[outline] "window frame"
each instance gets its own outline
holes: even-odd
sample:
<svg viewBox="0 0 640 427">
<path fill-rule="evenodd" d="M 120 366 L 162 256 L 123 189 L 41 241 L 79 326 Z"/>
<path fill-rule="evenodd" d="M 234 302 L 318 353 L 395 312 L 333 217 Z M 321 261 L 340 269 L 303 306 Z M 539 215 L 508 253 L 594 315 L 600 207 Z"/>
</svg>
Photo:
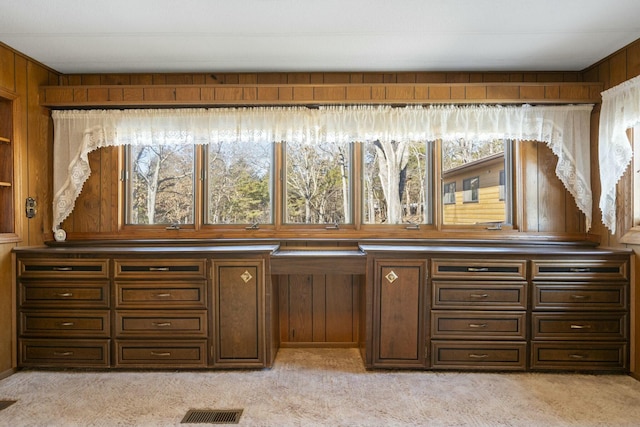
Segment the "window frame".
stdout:
<svg viewBox="0 0 640 427">
<path fill-rule="evenodd" d="M 364 211 L 364 159 L 362 142 L 351 142 L 351 164 L 350 197 L 352 223 L 348 224 L 298 224 L 284 222 L 286 189 L 285 180 L 286 154 L 283 142 L 273 142 L 272 158 L 271 198 L 272 224 L 205 224 L 207 178 L 206 173 L 207 155 L 205 146 L 201 145 L 196 146 L 195 199 L 195 225 L 181 225 L 177 231 L 199 233 L 204 239 L 211 236 L 232 238 L 236 236 L 282 238 L 302 236 L 310 237 L 341 236 L 356 238 L 367 238 L 371 236 L 401 236 L 410 229 L 408 237 L 427 237 L 431 233 L 440 231 L 473 232 L 488 229 L 487 224 L 444 224 L 442 183 L 442 178 L 439 141 L 426 141 L 427 147 L 425 160 L 433 167 L 424 180 L 426 198 L 424 218 L 431 223 L 411 224 L 365 224 L 363 219 Z M 142 236 L 165 235 L 166 231 L 174 229 L 165 225 L 144 225 L 126 224 L 126 182 L 124 170 L 127 166 L 126 147 L 120 147 L 120 161 L 121 181 L 118 207 L 119 231 Z M 511 177 L 505 181 L 506 202 L 509 206 L 506 220 L 497 227 L 498 231 L 510 231 L 516 229 L 513 219 L 520 203 L 521 192 L 513 192 L 517 185 L 515 172 L 517 157 L 515 153 L 515 141 L 510 141 L 508 153 L 505 151 L 505 177 Z"/>
</svg>

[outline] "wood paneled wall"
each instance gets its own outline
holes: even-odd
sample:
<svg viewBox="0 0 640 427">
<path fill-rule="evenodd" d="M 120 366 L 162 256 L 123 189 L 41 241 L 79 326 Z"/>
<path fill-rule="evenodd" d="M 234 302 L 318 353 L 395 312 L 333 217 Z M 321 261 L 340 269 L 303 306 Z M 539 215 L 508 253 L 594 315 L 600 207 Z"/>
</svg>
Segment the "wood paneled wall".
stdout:
<svg viewBox="0 0 640 427">
<path fill-rule="evenodd" d="M 633 171 L 630 167 L 617 186 L 617 216 L 616 233 L 612 236 L 601 222 L 601 213 L 597 207 L 600 195 L 598 162 L 592 160 L 592 179 L 594 195 L 594 232 L 601 236 L 601 244 L 607 246 L 623 246 L 622 240 L 638 241 L 637 232 L 629 231 L 633 225 L 632 197 L 640 197 L 640 189 L 633 187 Z M 602 82 L 605 90 L 615 86 L 625 81 L 640 75 L 640 39 L 605 58 L 587 69 L 582 73 L 585 80 Z M 636 264 L 635 270 L 632 276 L 631 297 L 632 304 L 631 309 L 631 371 L 636 378 L 640 379 L 640 276 L 638 272 L 640 268 L 640 244 L 626 245 L 636 252 L 635 260 Z M 598 137 L 599 109 L 596 109 L 592 115 L 591 149 L 592 159 L 597 159 L 598 147 Z M 637 236 L 629 239 L 629 234 L 634 234 Z M 636 157 L 639 153 L 634 153 Z"/>
<path fill-rule="evenodd" d="M 4 45 L 0 42 L 0 88 L 15 95 L 16 113 L 13 118 L 14 122 L 14 180 L 15 204 L 19 242 L 0 242 L 0 378 L 10 373 L 15 366 L 15 353 L 14 313 L 15 293 L 12 281 L 11 249 L 17 245 L 37 245 L 42 244 L 51 226 L 52 176 L 51 170 L 52 160 L 52 127 L 49 110 L 39 105 L 39 86 L 57 84 L 60 75 Z M 25 200 L 27 196 L 35 197 L 37 204 L 37 215 L 31 219 L 25 219 Z"/>
</svg>

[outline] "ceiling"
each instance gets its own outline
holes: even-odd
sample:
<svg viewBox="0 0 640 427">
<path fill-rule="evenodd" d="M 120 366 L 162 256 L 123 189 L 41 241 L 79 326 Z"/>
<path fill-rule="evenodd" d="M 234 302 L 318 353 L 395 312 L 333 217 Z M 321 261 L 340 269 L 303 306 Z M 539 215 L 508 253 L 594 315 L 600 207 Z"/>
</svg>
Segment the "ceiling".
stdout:
<svg viewBox="0 0 640 427">
<path fill-rule="evenodd" d="M 263 0 L 0 0 L 0 41 L 61 73 L 211 72 L 400 71 L 577 71 L 582 70 L 640 37 L 640 0 Z"/>
</svg>

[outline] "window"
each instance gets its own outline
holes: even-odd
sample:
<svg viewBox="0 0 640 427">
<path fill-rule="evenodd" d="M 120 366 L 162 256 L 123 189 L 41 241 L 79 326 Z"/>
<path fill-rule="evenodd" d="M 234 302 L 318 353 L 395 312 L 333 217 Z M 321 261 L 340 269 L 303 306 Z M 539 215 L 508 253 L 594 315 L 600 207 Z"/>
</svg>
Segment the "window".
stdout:
<svg viewBox="0 0 640 427">
<path fill-rule="evenodd" d="M 463 180 L 463 202 L 466 203 L 479 202 L 479 191 L 478 193 L 479 185 L 479 178 L 477 175 L 476 177 L 468 178 Z"/>
<path fill-rule="evenodd" d="M 428 143 L 411 141 L 407 142 L 392 142 L 374 141 L 364 144 L 363 189 L 363 224 L 397 224 L 401 223 L 424 224 L 430 222 L 430 181 L 426 170 L 432 171 L 427 149 Z"/>
<path fill-rule="evenodd" d="M 320 146 L 301 143 L 285 143 L 286 151 L 286 193 L 285 222 L 291 224 L 347 224 L 351 222 L 351 144 L 327 143 Z"/>
<path fill-rule="evenodd" d="M 511 224 L 511 142 L 424 141 L 386 142 L 376 140 L 362 143 L 338 143 L 310 144 L 298 142 L 228 143 L 221 142 L 204 145 L 186 145 L 132 146 L 125 149 L 124 223 L 129 226 L 163 225 L 169 228 L 189 228 L 212 232 L 222 225 L 230 229 L 257 229 L 267 224 L 274 233 L 286 227 L 321 229 L 341 229 L 340 225 L 351 225 L 347 229 L 373 230 L 379 226 L 422 229 L 416 225 L 472 226 L 490 223 Z M 439 224 L 433 224 L 435 195 L 441 193 Z M 442 183 L 439 189 L 434 182 Z"/>
<path fill-rule="evenodd" d="M 205 150 L 207 154 L 206 159 L 206 209 L 205 224 L 269 224 L 273 222 L 272 215 L 272 183 L 273 143 L 218 143 L 208 145 Z"/>
<path fill-rule="evenodd" d="M 456 202 L 455 194 L 456 192 L 456 182 L 452 182 L 448 183 L 445 183 L 443 189 L 443 203 L 446 204 L 455 204 Z"/>
<path fill-rule="evenodd" d="M 195 203 L 194 196 L 194 173 L 195 147 L 190 145 L 141 145 L 128 148 L 127 213 L 127 224 L 145 225 L 160 224 L 193 224 Z"/>
<path fill-rule="evenodd" d="M 497 140 L 489 140 L 469 141 L 462 139 L 441 142 L 441 161 L 442 169 L 441 176 L 443 184 L 442 216 L 444 225 L 465 225 L 510 224 L 512 216 L 510 171 L 511 167 L 511 141 Z M 458 196 L 462 203 L 455 204 L 455 196 L 449 195 L 455 192 L 455 187 L 450 185 L 456 182 L 462 182 L 462 193 Z"/>
<path fill-rule="evenodd" d="M 633 178 L 632 182 L 633 206 L 633 226 L 640 228 L 640 125 L 636 125 L 633 130 L 632 145 L 633 153 L 632 168 Z"/>
</svg>

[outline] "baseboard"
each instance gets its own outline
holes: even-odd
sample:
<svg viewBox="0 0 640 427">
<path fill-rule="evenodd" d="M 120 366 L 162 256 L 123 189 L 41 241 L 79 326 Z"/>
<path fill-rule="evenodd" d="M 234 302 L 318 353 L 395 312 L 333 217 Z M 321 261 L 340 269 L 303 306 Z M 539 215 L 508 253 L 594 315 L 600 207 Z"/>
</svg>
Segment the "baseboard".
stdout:
<svg viewBox="0 0 640 427">
<path fill-rule="evenodd" d="M 639 381 L 640 381 L 640 373 L 636 372 L 631 372 L 629 375 L 635 379 Z"/>
<path fill-rule="evenodd" d="M 17 370 L 16 368 L 12 368 L 5 371 L 1 372 L 0 373 L 0 380 L 1 380 L 10 376 L 17 372 Z"/>
</svg>

